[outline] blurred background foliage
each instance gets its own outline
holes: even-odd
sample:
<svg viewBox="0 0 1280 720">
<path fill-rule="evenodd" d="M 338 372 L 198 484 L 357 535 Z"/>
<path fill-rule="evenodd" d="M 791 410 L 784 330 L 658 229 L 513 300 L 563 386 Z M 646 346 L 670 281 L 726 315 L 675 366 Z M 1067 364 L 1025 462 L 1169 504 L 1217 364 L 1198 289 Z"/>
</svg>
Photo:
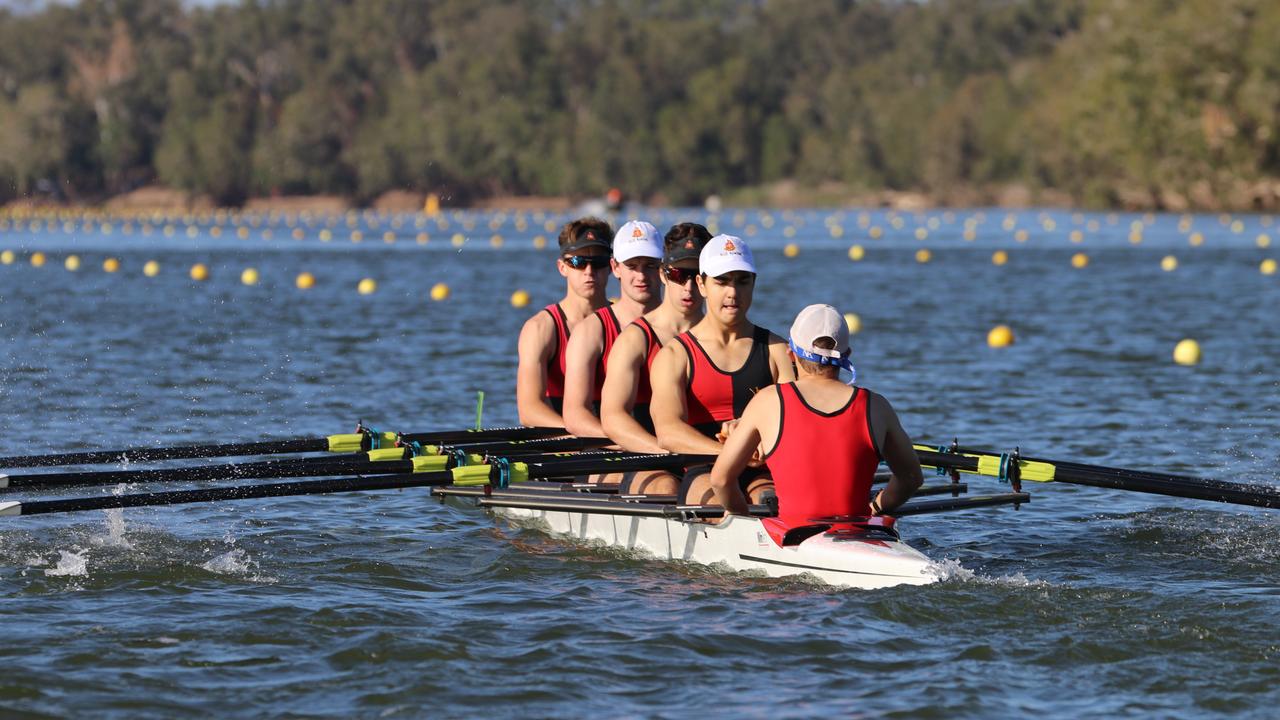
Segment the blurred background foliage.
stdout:
<svg viewBox="0 0 1280 720">
<path fill-rule="evenodd" d="M 157 183 L 209 196 L 223 205 L 267 194 L 337 194 L 366 201 L 391 188 L 441 192 L 457 201 L 507 195 L 587 195 L 617 185 L 633 196 L 675 203 L 700 202 L 706 195 L 785 182 L 847 191 L 916 190 L 956 204 L 990 201 L 992 188 L 1015 186 L 1090 206 L 1271 207 L 1280 191 L 1277 115 L 1280 110 L 1280 4 L 1269 0 L 596 0 L 592 2 L 430 0 L 275 0 L 187 7 L 176 0 L 85 0 L 0 12 L 0 200 L 46 193 L 77 202 Z"/>
</svg>

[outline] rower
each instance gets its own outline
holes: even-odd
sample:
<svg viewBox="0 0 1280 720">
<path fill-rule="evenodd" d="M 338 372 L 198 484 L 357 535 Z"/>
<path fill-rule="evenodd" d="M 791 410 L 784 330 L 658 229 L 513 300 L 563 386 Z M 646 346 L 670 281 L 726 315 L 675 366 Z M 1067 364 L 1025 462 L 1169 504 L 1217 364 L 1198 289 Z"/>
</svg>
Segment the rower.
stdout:
<svg viewBox="0 0 1280 720">
<path fill-rule="evenodd" d="M 801 310 L 791 328 L 789 354 L 797 364 L 799 379 L 757 394 L 749 403 L 711 471 L 715 500 L 731 514 L 748 514 L 747 502 L 734 479 L 757 457 L 767 461 L 773 477 L 780 520 L 791 527 L 809 524 L 817 517 L 887 515 L 909 499 L 923 481 L 919 459 L 888 400 L 853 383 L 857 376 L 851 363 L 848 328 L 841 314 L 829 305 L 818 304 Z M 882 459 L 894 474 L 886 487 L 869 502 L 873 478 Z M 842 368 L 854 375 L 847 385 L 838 379 Z"/>
<path fill-rule="evenodd" d="M 666 453 L 655 435 L 649 409 L 651 395 L 650 369 L 659 351 L 677 335 L 691 329 L 703 316 L 703 301 L 695 280 L 699 254 L 711 236 L 705 227 L 696 223 L 680 223 L 669 229 L 665 236 L 662 266 L 663 299 L 660 305 L 625 327 L 614 344 L 609 357 L 601 398 L 600 421 L 605 434 L 623 449 L 631 452 Z M 630 473 L 620 483 L 620 494 L 675 494 L 678 489 L 677 477 L 663 470 L 646 473 Z"/>
<path fill-rule="evenodd" d="M 651 371 L 652 400 L 650 408 L 659 445 L 671 452 L 693 454 L 719 454 L 724 437 L 731 436 L 734 423 L 757 390 L 776 383 L 794 380 L 794 371 L 783 339 L 747 319 L 757 276 L 751 251 L 743 239 L 721 234 L 710 239 L 700 253 L 697 286 L 706 301 L 706 313 L 701 321 L 666 344 L 655 359 Z M 712 498 L 707 468 L 691 468 L 680 485 L 679 502 L 704 504 Z M 742 474 L 743 490 L 760 503 L 772 486 L 766 468 L 757 465 Z"/>
<path fill-rule="evenodd" d="M 659 291 L 659 271 L 663 250 L 657 229 L 649 222 L 631 221 L 623 225 L 613 239 L 613 258 L 611 267 L 621 286 L 621 294 L 616 302 L 598 309 L 575 328 L 565 350 L 564 399 L 562 413 L 566 428 L 570 433 L 584 437 L 605 437 L 605 432 L 598 417 L 602 389 L 606 376 L 606 364 L 616 340 L 623 329 L 644 314 L 657 308 L 661 302 Z"/>
<path fill-rule="evenodd" d="M 524 323 L 518 341 L 517 405 L 520 424 L 527 426 L 563 427 L 562 411 L 564 390 L 565 350 L 572 330 L 581 320 L 607 304 L 607 275 L 612 229 L 607 222 L 592 216 L 571 221 L 563 227 L 558 238 L 559 254 L 556 263 L 558 271 L 566 280 L 566 294 L 559 302 L 547 306 Z"/>
</svg>

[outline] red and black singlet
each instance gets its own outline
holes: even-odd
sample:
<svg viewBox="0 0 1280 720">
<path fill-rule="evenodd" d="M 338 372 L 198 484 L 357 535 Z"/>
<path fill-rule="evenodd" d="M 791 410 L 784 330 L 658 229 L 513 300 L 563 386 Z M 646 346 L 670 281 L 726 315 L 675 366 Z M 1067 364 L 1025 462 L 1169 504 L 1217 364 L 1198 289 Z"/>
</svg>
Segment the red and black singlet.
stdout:
<svg viewBox="0 0 1280 720">
<path fill-rule="evenodd" d="M 621 324 L 611 306 L 606 306 L 596 310 L 594 314 L 602 325 L 603 331 L 603 350 L 597 361 L 591 399 L 598 409 L 601 398 L 608 358 L 614 344 L 622 329 Z"/>
<path fill-rule="evenodd" d="M 547 362 L 546 375 L 546 389 L 545 394 L 554 410 L 558 413 L 563 412 L 563 402 L 566 364 L 565 353 L 570 332 L 567 317 L 559 304 L 555 303 L 547 306 L 543 309 L 552 317 L 556 327 L 556 346 Z"/>
<path fill-rule="evenodd" d="M 770 331 L 757 325 L 753 331 L 751 348 L 744 364 L 735 371 L 726 372 L 715 365 L 693 335 L 689 331 L 676 336 L 689 357 L 689 377 L 685 392 L 688 423 L 709 437 L 714 437 L 720 431 L 722 423 L 740 417 L 747 404 L 758 390 L 774 383 L 774 378 L 769 366 L 768 343 Z"/>
<path fill-rule="evenodd" d="M 813 518 L 841 515 L 865 516 L 870 514 L 869 499 L 874 476 L 882 457 L 874 440 L 869 415 L 869 391 L 855 387 L 848 404 L 832 413 L 819 412 L 808 404 L 793 383 L 777 385 L 780 404 L 778 440 L 765 457 L 772 474 L 779 506 L 779 520 L 790 526 L 809 524 Z"/>
</svg>

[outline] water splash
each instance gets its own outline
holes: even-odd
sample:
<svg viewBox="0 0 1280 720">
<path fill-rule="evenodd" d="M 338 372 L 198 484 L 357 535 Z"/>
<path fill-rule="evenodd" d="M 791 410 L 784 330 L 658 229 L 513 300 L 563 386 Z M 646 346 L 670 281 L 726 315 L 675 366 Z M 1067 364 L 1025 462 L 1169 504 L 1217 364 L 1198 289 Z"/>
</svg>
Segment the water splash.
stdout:
<svg viewBox="0 0 1280 720">
<path fill-rule="evenodd" d="M 94 538 L 94 542 L 100 546 L 117 548 L 125 550 L 133 549 L 133 544 L 124 536 L 127 529 L 123 509 L 115 508 L 104 511 L 105 534 Z"/>
<path fill-rule="evenodd" d="M 60 556 L 54 568 L 44 570 L 47 576 L 82 577 L 88 575 L 88 564 L 85 550 L 81 549 L 70 550 L 59 550 Z"/>
</svg>

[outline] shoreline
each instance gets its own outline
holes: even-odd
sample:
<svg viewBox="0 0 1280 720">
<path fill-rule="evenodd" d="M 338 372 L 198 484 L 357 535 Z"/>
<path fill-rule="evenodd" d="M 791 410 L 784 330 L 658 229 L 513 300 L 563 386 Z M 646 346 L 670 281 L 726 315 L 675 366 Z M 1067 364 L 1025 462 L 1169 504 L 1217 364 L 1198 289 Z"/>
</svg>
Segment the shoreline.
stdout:
<svg viewBox="0 0 1280 720">
<path fill-rule="evenodd" d="M 1044 209 L 1076 210 L 1084 212 L 1250 213 L 1263 214 L 1280 210 L 1280 180 L 1240 184 L 1224 203 L 1205 187 L 1186 195 L 1171 192 L 1133 191 L 1117 193 L 1117 202 L 1098 206 L 1079 202 L 1071 194 L 1055 189 L 1034 190 L 1016 183 L 992 187 L 959 186 L 943 193 L 914 190 L 856 190 L 834 182 L 808 186 L 789 180 L 766 185 L 740 188 L 707 198 L 704 206 L 710 212 L 749 207 L 788 209 L 858 208 L 915 212 L 985 207 L 1011 210 Z M 323 194 L 252 197 L 239 205 L 219 206 L 208 197 L 159 186 L 147 186 L 97 202 L 62 202 L 45 199 L 19 198 L 0 205 L 0 214 L 9 215 L 62 210 L 125 215 L 152 213 L 202 214 L 216 212 L 337 214 L 367 210 L 398 213 L 430 212 L 430 208 L 522 212 L 572 212 L 587 206 L 601 206 L 603 199 L 593 196 L 495 196 L 457 205 L 449 203 L 449 197 L 408 190 L 390 190 L 364 205 L 347 196 Z M 675 206 L 660 195 L 632 200 L 638 205 L 659 208 Z"/>
</svg>

